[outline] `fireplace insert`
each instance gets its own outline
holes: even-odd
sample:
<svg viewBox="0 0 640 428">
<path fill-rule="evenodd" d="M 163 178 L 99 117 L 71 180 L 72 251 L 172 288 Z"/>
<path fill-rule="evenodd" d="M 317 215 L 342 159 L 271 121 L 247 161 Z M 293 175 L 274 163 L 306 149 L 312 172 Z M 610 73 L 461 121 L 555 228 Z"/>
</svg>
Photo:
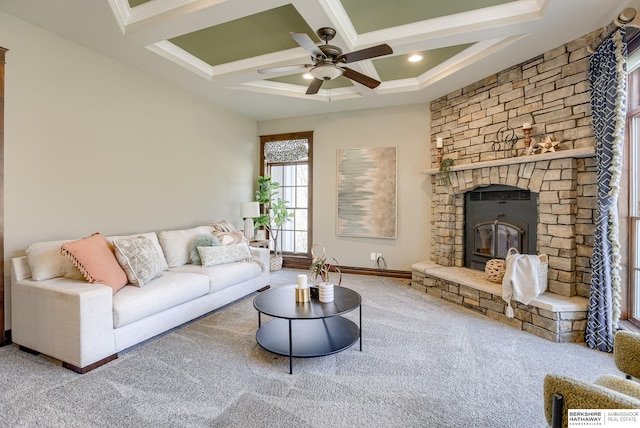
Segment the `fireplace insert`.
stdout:
<svg viewBox="0 0 640 428">
<path fill-rule="evenodd" d="M 536 254 L 538 195 L 534 192 L 510 186 L 500 185 L 491 185 L 471 190 L 465 194 L 465 266 L 473 269 L 484 270 L 486 262 L 491 259 L 505 259 L 508 250 L 512 247 L 524 254 Z"/>
</svg>

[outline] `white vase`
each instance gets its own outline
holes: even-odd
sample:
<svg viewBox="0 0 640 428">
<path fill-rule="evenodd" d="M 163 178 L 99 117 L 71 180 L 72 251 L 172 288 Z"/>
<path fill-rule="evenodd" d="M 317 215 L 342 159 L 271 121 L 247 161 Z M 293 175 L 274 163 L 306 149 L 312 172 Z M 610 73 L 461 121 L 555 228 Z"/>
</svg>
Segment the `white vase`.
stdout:
<svg viewBox="0 0 640 428">
<path fill-rule="evenodd" d="M 321 283 L 318 285 L 319 295 L 319 301 L 322 303 L 329 303 L 334 301 L 334 284 L 330 283 Z"/>
</svg>

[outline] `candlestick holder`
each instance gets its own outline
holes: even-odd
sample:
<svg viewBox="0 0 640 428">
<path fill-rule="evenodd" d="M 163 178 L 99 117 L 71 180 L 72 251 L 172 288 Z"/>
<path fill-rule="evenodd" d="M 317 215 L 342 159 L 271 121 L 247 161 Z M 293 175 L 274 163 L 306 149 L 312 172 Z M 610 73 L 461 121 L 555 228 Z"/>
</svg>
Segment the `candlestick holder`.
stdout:
<svg viewBox="0 0 640 428">
<path fill-rule="evenodd" d="M 311 288 L 308 287 L 304 288 L 296 288 L 296 302 L 303 303 L 309 302 L 310 300 L 310 289 Z"/>
<path fill-rule="evenodd" d="M 437 165 L 439 169 L 441 167 L 442 159 L 442 148 L 437 148 Z"/>
<path fill-rule="evenodd" d="M 532 139 L 531 138 L 531 127 L 524 127 L 523 125 L 524 137 L 525 135 L 524 142 L 525 146 L 524 155 L 532 155 L 533 153 L 533 149 L 531 146 Z"/>
</svg>

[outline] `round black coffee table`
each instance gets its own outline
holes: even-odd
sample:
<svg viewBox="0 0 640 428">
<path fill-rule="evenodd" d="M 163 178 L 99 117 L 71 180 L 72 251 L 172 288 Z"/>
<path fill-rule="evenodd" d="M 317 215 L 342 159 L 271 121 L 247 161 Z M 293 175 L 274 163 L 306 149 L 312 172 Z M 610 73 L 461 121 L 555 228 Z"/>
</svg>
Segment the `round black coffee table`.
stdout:
<svg viewBox="0 0 640 428">
<path fill-rule="evenodd" d="M 289 357 L 289 371 L 292 375 L 292 357 L 315 357 L 328 355 L 339 352 L 350 347 L 359 339 L 360 343 L 360 351 L 362 351 L 362 342 L 361 331 L 362 325 L 361 296 L 353 290 L 343 287 L 334 287 L 334 301 L 330 303 L 322 303 L 314 299 L 305 303 L 295 302 L 295 286 L 285 286 L 264 291 L 256 296 L 253 303 L 258 313 L 258 330 L 256 334 L 257 343 L 264 349 L 277 354 Z M 359 326 L 352 321 L 340 316 L 359 308 Z M 275 318 L 262 325 L 261 314 Z"/>
</svg>

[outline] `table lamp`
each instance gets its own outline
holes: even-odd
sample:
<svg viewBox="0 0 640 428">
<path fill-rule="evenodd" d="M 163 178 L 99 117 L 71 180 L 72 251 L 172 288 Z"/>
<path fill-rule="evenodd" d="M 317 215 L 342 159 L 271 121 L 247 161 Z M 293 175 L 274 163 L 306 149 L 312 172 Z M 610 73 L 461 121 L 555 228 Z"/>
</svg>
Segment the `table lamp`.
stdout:
<svg viewBox="0 0 640 428">
<path fill-rule="evenodd" d="M 252 202 L 245 202 L 241 204 L 240 214 L 244 219 L 244 233 L 245 237 L 249 240 L 253 240 L 255 232 L 253 219 L 260 216 L 259 208 L 259 204 L 256 200 Z"/>
</svg>

